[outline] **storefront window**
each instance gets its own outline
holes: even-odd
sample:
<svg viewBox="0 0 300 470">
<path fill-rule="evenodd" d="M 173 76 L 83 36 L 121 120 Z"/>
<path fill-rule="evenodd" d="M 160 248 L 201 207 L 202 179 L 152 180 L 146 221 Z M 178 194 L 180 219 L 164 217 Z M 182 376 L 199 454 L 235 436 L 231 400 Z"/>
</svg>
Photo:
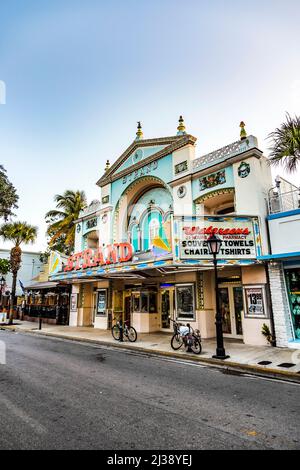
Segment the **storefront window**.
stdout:
<svg viewBox="0 0 300 470">
<path fill-rule="evenodd" d="M 142 291 L 134 292 L 132 295 L 132 304 L 133 312 L 150 313 L 156 313 L 157 311 L 157 293 L 153 291 L 149 291 L 145 290 L 146 291 Z"/>
<path fill-rule="evenodd" d="M 268 312 L 266 308 L 265 293 L 265 287 L 258 285 L 244 286 L 245 298 L 245 307 L 246 307 L 244 316 L 250 318 L 268 318 Z"/>
<path fill-rule="evenodd" d="M 139 312 L 140 308 L 139 306 L 140 304 L 140 298 L 139 293 L 134 293 L 133 296 L 133 303 L 132 301 L 133 308 L 133 312 Z"/>
<path fill-rule="evenodd" d="M 147 312 L 149 311 L 148 306 L 148 295 L 149 294 L 141 292 L 141 310 L 139 311 L 143 312 Z"/>
<path fill-rule="evenodd" d="M 183 285 L 176 285 L 176 302 L 177 318 L 181 319 L 185 319 L 192 320 L 195 318 L 195 312 L 194 289 L 194 284 L 185 284 Z"/>
<path fill-rule="evenodd" d="M 157 297 L 156 293 L 152 292 L 150 292 L 149 295 L 149 312 L 152 313 L 158 312 L 157 311 L 157 306 L 156 301 L 157 303 Z"/>
<path fill-rule="evenodd" d="M 98 291 L 97 306 L 97 315 L 106 315 L 107 301 L 107 293 L 106 289 L 103 289 Z"/>
<path fill-rule="evenodd" d="M 290 270 L 285 270 L 287 287 L 290 305 L 292 320 L 296 339 L 300 339 L 300 268 L 296 269 Z"/>
</svg>

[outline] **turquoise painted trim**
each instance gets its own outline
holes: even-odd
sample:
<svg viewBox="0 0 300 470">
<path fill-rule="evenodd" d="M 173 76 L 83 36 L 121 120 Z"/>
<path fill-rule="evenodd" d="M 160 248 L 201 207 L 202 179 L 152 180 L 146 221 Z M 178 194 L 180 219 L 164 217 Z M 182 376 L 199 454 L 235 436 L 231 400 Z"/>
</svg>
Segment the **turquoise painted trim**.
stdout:
<svg viewBox="0 0 300 470">
<path fill-rule="evenodd" d="M 267 220 L 271 220 L 281 218 L 287 217 L 300 214 L 300 209 L 294 209 L 296 210 L 287 211 L 274 214 L 269 215 L 267 218 Z"/>
<path fill-rule="evenodd" d="M 286 258 L 299 257 L 300 259 L 300 252 L 293 252 L 289 253 L 285 253 L 275 254 L 270 255 L 258 256 L 258 259 L 262 261 L 265 261 L 275 259 L 282 259 Z"/>
<path fill-rule="evenodd" d="M 130 185 L 134 182 L 144 177 L 151 176 L 156 177 L 166 184 L 173 179 L 172 160 L 172 154 L 169 155 L 157 160 L 158 164 L 155 168 L 151 167 L 152 169 L 143 175 L 141 174 L 141 170 L 139 170 L 139 176 L 135 179 L 135 171 L 131 172 L 131 177 L 127 176 L 126 182 L 124 184 L 123 177 L 111 183 L 112 204 L 114 208 L 115 208 L 121 196 Z"/>
<path fill-rule="evenodd" d="M 161 146 L 141 147 L 135 149 L 115 172 L 116 175 L 118 173 L 125 169 L 132 167 L 135 163 L 140 163 L 138 162 L 142 161 L 152 155 L 153 155 L 166 147 L 166 145 L 159 145 Z M 135 162 L 134 161 L 133 156 L 138 150 L 142 150 L 142 158 L 141 158 Z"/>
</svg>

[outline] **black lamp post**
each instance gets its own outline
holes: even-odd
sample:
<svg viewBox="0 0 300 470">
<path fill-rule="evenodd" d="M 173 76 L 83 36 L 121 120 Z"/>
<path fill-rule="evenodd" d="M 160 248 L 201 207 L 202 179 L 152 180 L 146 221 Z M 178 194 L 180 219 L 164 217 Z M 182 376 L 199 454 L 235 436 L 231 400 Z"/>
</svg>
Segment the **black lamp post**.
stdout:
<svg viewBox="0 0 300 470">
<path fill-rule="evenodd" d="M 223 360 L 229 358 L 229 357 L 225 352 L 223 337 L 222 320 L 222 315 L 220 311 L 219 305 L 218 284 L 217 262 L 217 258 L 216 258 L 219 253 L 222 244 L 222 240 L 214 234 L 208 238 L 207 243 L 208 248 L 210 253 L 213 257 L 214 270 L 215 278 L 215 292 L 216 312 L 216 316 L 215 318 L 217 343 L 216 354 L 212 357 L 214 358 Z"/>
<path fill-rule="evenodd" d="M 0 305 L 0 307 L 2 307 L 2 303 L 3 289 L 6 281 L 4 277 L 2 276 L 0 279 L 0 302 L 1 300 Z"/>
</svg>

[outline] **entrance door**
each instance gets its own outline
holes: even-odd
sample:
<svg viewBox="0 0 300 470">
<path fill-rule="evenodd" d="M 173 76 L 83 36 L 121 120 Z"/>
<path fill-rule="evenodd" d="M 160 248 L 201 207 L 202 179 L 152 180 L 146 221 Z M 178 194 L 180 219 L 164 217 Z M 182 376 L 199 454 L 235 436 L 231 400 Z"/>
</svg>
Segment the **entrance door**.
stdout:
<svg viewBox="0 0 300 470">
<path fill-rule="evenodd" d="M 218 290 L 219 292 L 219 307 L 222 314 L 223 322 L 223 330 L 224 336 L 235 337 L 239 337 L 243 334 L 242 327 L 242 312 L 244 308 L 243 303 L 243 292 L 241 284 L 219 284 Z"/>
<path fill-rule="evenodd" d="M 171 323 L 170 318 L 174 320 L 175 320 L 175 301 L 174 288 L 167 288 L 161 290 L 161 303 L 162 325 L 162 329 L 167 330 L 169 330 L 173 328 L 172 321 Z"/>
<path fill-rule="evenodd" d="M 131 296 L 126 295 L 124 301 L 124 321 L 131 321 Z"/>
<path fill-rule="evenodd" d="M 94 292 L 93 295 L 93 301 L 92 318 L 92 325 L 96 324 L 95 323 L 97 307 L 97 292 Z"/>
</svg>

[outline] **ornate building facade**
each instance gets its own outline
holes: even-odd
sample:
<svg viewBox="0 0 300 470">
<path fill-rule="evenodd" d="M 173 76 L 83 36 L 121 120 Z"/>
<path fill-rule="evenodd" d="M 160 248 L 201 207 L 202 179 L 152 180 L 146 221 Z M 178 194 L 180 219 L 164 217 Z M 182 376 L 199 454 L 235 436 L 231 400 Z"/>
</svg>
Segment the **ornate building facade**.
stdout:
<svg viewBox="0 0 300 470">
<path fill-rule="evenodd" d="M 261 257 L 268 254 L 268 235 L 266 222 L 268 191 L 272 184 L 270 169 L 255 137 L 246 135 L 243 122 L 239 140 L 209 154 L 197 158 L 195 152 L 196 138 L 186 132 L 184 121 L 180 118 L 176 136 L 145 139 L 139 123 L 136 139 L 111 166 L 108 161 L 104 173 L 98 181 L 100 198 L 82 212 L 76 224 L 75 252 L 63 270 L 52 275 L 51 280 L 72 284 L 70 325 L 89 326 L 105 329 L 110 327 L 114 318 L 129 319 L 138 332 L 171 331 L 170 317 L 188 322 L 200 329 L 203 338 L 215 337 L 215 291 L 212 260 L 205 241 L 214 232 L 223 241 L 218 260 L 219 273 L 218 290 L 223 319 L 224 336 L 239 338 L 248 344 L 267 344 L 261 332 L 264 323 L 272 329 L 270 300 L 266 267 Z"/>
</svg>

